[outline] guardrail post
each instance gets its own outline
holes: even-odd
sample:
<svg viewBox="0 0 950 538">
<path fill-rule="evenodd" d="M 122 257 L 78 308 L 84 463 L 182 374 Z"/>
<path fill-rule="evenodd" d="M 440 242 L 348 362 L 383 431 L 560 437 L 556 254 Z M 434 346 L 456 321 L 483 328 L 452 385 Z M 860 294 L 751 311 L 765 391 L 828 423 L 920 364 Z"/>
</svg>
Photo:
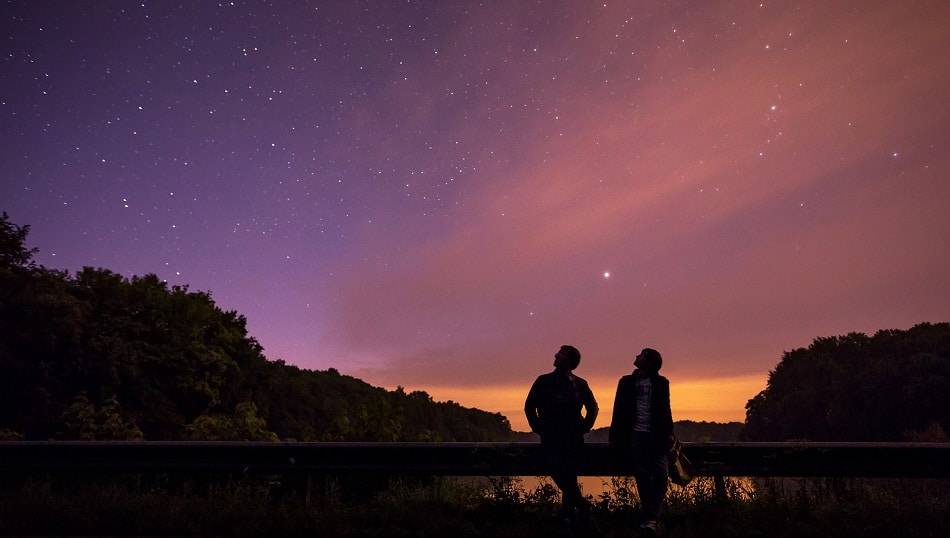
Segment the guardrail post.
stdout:
<svg viewBox="0 0 950 538">
<path fill-rule="evenodd" d="M 307 473 L 306 485 L 305 502 L 305 506 L 309 508 L 311 505 L 312 478 L 312 473 Z"/>
<path fill-rule="evenodd" d="M 718 474 L 713 477 L 714 483 L 715 495 L 717 502 L 723 502 L 727 500 L 727 494 L 725 484 L 725 480 L 724 476 Z"/>
</svg>

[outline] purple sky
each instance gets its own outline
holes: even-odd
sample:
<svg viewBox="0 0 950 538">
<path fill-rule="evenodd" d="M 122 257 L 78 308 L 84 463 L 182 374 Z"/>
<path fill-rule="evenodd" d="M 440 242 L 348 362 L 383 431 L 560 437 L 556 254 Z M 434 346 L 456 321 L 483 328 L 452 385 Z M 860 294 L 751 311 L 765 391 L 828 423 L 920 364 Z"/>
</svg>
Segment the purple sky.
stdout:
<svg viewBox="0 0 950 538">
<path fill-rule="evenodd" d="M 950 68 L 950 2 L 934 1 L 671 2 L 287 2 L 5 2 L 2 11 L 0 205 L 18 225 L 32 225 L 29 241 L 45 266 L 74 271 L 88 265 L 128 275 L 148 273 L 210 293 L 221 308 L 241 312 L 268 357 L 315 369 L 333 368 L 389 389 L 399 386 L 504 414 L 523 429 L 520 405 L 535 376 L 548 370 L 560 344 L 574 344 L 584 354 L 578 374 L 590 380 L 607 418 L 616 384 L 642 346 L 661 350 L 673 386 L 674 418 L 737 420 L 783 353 L 820 337 L 950 320 Z"/>
</svg>

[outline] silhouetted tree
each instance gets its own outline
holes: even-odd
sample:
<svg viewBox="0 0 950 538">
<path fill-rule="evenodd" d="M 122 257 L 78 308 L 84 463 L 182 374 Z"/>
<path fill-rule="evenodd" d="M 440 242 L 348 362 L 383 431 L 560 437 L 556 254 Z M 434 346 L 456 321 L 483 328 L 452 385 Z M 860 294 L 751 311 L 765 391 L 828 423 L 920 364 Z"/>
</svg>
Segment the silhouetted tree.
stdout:
<svg viewBox="0 0 950 538">
<path fill-rule="evenodd" d="M 32 256 L 37 252 L 36 248 L 30 249 L 26 248 L 26 239 L 30 229 L 29 224 L 21 227 L 11 222 L 7 213 L 3 212 L 0 218 L 0 271 L 16 268 L 24 268 L 33 266 Z"/>
<path fill-rule="evenodd" d="M 747 402 L 743 438 L 751 440 L 778 440 L 805 439 L 819 441 L 901 441 L 936 427 L 946 431 L 950 425 L 950 399 L 946 390 L 950 383 L 950 323 L 923 323 L 906 330 L 881 330 L 871 337 L 859 333 L 816 339 L 811 346 L 787 352 L 769 376 L 766 389 Z"/>
</svg>

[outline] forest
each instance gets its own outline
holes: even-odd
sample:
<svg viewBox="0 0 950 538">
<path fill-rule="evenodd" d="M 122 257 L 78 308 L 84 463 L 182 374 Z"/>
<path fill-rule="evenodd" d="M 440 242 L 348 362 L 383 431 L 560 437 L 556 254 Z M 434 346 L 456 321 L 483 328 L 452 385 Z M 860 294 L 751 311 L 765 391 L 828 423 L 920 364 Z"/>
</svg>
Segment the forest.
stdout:
<svg viewBox="0 0 950 538">
<path fill-rule="evenodd" d="M 0 439 L 331 441 L 505 441 L 512 431 L 504 415 L 464 407 L 454 402 L 436 402 L 425 392 L 386 391 L 334 370 L 313 371 L 265 358 L 261 345 L 247 333 L 245 317 L 217 307 L 209 292 L 194 292 L 183 286 L 169 286 L 153 274 L 125 278 L 106 269 L 84 268 L 75 275 L 37 265 L 33 259 L 36 249 L 27 247 L 28 225 L 18 227 L 5 212 L 0 220 Z"/>
<path fill-rule="evenodd" d="M 790 440 L 882 442 L 917 441 L 947 441 L 950 416 L 950 323 L 920 323 L 907 330 L 881 330 L 872 336 L 859 333 L 815 339 L 809 347 L 786 352 L 779 363 L 769 374 L 766 388 L 747 402 L 743 439 L 751 441 L 786 441 Z"/>
<path fill-rule="evenodd" d="M 504 415 L 464 407 L 454 402 L 436 402 L 425 392 L 388 391 L 331 369 L 316 372 L 266 358 L 258 342 L 248 334 L 244 316 L 217 307 L 210 293 L 167 284 L 153 274 L 126 278 L 107 269 L 87 267 L 75 274 L 38 265 L 33 258 L 38 249 L 27 247 L 29 225 L 15 225 L 4 212 L 0 221 L 0 439 L 328 441 L 532 441 L 531 435 L 514 433 Z M 745 424 L 677 423 L 677 432 L 684 441 L 780 440 L 865 441 L 945 440 L 950 421 L 950 323 L 921 323 L 907 330 L 882 330 L 870 337 L 859 333 L 815 339 L 811 346 L 786 352 L 769 375 L 766 388 L 748 401 Z M 606 429 L 597 429 L 587 437 L 595 442 L 606 438 Z"/>
</svg>

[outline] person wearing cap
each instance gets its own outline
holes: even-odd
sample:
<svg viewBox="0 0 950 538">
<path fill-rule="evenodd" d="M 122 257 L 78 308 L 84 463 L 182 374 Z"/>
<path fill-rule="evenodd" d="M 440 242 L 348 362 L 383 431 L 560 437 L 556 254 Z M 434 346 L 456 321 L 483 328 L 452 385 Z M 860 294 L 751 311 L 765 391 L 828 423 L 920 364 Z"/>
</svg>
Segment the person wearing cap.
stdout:
<svg viewBox="0 0 950 538">
<path fill-rule="evenodd" d="M 668 455 L 675 441 L 670 403 L 670 385 L 668 379 L 658 373 L 662 365 L 662 356 L 654 348 L 644 348 L 634 361 L 635 370 L 632 374 L 623 376 L 618 383 L 608 440 L 610 446 L 618 452 L 621 458 L 633 460 L 634 476 L 644 515 L 641 527 L 645 532 L 657 533 L 668 484 Z"/>
<path fill-rule="evenodd" d="M 554 356 L 554 371 L 537 377 L 530 390 L 525 402 L 525 412 L 531 430 L 539 435 L 545 461 L 552 469 L 551 477 L 562 493 L 562 505 L 559 516 L 564 523 L 572 523 L 578 515 L 582 518 L 590 518 L 591 503 L 583 496 L 577 481 L 577 462 L 582 456 L 585 434 L 591 430 L 598 414 L 598 405 L 587 382 L 572 373 L 580 363 L 581 354 L 574 346 L 563 345 Z"/>
</svg>

